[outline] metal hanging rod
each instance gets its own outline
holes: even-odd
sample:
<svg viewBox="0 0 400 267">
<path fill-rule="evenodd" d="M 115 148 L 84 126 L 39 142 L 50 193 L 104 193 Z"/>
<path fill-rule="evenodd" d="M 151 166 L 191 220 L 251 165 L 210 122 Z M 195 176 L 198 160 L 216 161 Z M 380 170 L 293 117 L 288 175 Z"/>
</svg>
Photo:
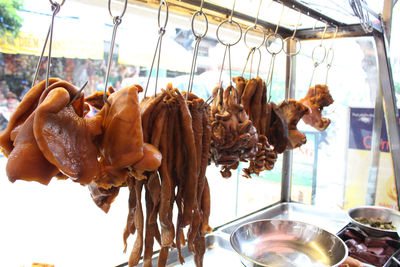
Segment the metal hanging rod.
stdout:
<svg viewBox="0 0 400 267">
<path fill-rule="evenodd" d="M 221 14 L 225 14 L 228 18 L 230 15 L 232 10 L 228 8 L 223 7 L 204 1 L 203 8 L 206 9 L 214 11 Z M 254 24 L 255 17 L 236 11 L 234 13 L 234 18 L 249 22 L 252 24 Z M 259 19 L 258 18 L 257 23 L 261 26 L 265 28 L 274 29 L 275 29 L 276 25 L 272 23 Z M 292 34 L 292 32 L 290 29 L 283 26 L 280 26 L 280 33 L 284 36 L 288 36 Z M 192 5 L 197 6 L 201 3 L 201 0 L 181 0 L 181 2 Z"/>
</svg>

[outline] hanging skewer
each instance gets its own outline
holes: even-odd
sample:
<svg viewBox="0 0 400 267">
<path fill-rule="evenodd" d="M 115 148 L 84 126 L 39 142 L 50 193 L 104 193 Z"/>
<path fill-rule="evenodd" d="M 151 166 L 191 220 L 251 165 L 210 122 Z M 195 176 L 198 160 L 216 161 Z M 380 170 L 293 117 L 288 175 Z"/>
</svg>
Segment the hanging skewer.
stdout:
<svg viewBox="0 0 400 267">
<path fill-rule="evenodd" d="M 105 81 L 105 86 L 103 95 L 103 99 L 105 103 L 110 104 L 107 100 L 107 93 L 106 95 L 108 83 L 110 70 L 111 68 L 112 58 L 115 44 L 117 29 L 119 25 L 120 25 L 122 21 L 122 17 L 123 17 L 126 11 L 127 7 L 127 0 L 125 0 L 124 7 L 120 15 L 118 16 L 113 16 L 111 9 L 111 0 L 109 0 L 108 3 L 108 8 L 110 16 L 113 18 L 113 28 L 112 37 L 110 45 L 109 57 L 108 60 L 106 76 Z"/>
<path fill-rule="evenodd" d="M 157 66 L 156 71 L 155 88 L 154 95 L 156 95 L 157 90 L 158 78 L 160 61 L 161 55 L 162 39 L 165 33 L 169 15 L 169 10 L 167 2 L 165 0 L 161 0 L 160 3 L 158 10 L 158 18 L 159 36 L 155 50 L 147 82 L 144 94 L 144 97 L 146 97 L 149 84 L 154 64 L 156 58 L 157 56 Z M 165 10 L 166 14 L 165 19 L 163 24 L 161 27 L 161 15 L 162 7 L 165 6 L 166 12 Z"/>
<path fill-rule="evenodd" d="M 283 14 L 284 8 L 283 2 L 282 4 L 282 8 L 279 20 L 276 26 L 275 33 L 268 36 L 265 42 L 265 46 L 268 53 L 271 54 L 271 59 L 267 76 L 266 82 L 267 92 L 269 86 L 269 91 L 268 95 L 267 102 L 270 102 L 271 98 L 272 86 L 273 75 L 275 62 L 276 55 L 280 53 L 283 49 L 283 44 L 284 42 L 282 36 L 277 33 L 280 25 Z M 272 45 L 272 44 L 277 41 L 278 41 L 279 44 L 275 50 Z"/>
<path fill-rule="evenodd" d="M 191 20 L 191 27 L 192 33 L 195 37 L 195 43 L 191 68 L 190 77 L 189 75 L 188 92 L 186 98 L 188 99 L 189 95 L 192 91 L 194 75 L 196 67 L 199 46 L 202 39 L 206 36 L 208 29 L 208 19 L 205 13 L 202 11 L 204 0 L 201 0 L 200 10 L 194 13 Z M 205 22 L 205 29 L 203 33 L 201 34 L 196 33 L 194 26 L 194 24 L 196 16 L 201 16 L 201 14 L 204 18 Z"/>
<path fill-rule="evenodd" d="M 217 38 L 220 43 L 225 46 L 225 50 L 223 59 L 221 69 L 219 80 L 219 85 L 221 89 L 222 87 L 222 74 L 224 69 L 224 65 L 227 52 L 228 54 L 229 72 L 230 74 L 230 85 L 232 85 L 232 75 L 231 62 L 231 58 L 230 47 L 237 44 L 241 39 L 242 35 L 242 30 L 239 24 L 235 21 L 233 21 L 233 17 L 236 0 L 234 0 L 233 7 L 231 11 L 230 17 L 229 19 L 222 22 L 218 25 L 216 33 Z M 219 33 L 222 26 L 227 23 L 231 25 L 233 25 L 238 28 L 240 34 L 238 39 L 234 42 L 228 43 L 221 40 L 220 35 Z"/>
<path fill-rule="evenodd" d="M 39 58 L 34 77 L 31 88 L 35 85 L 40 67 L 49 38 L 50 36 L 49 49 L 48 60 L 46 70 L 46 89 L 48 86 L 49 75 L 50 69 L 51 56 L 52 44 L 54 23 L 54 21 L 56 14 L 60 11 L 60 7 L 64 4 L 65 0 L 62 0 L 61 3 L 56 2 L 51 0 L 49 0 L 51 5 L 52 13 L 53 11 L 51 21 L 43 47 L 41 54 Z"/>
<path fill-rule="evenodd" d="M 298 10 L 299 14 L 299 16 L 293 32 L 293 35 L 285 39 L 284 42 L 286 45 L 284 45 L 283 49 L 285 53 L 289 58 L 289 79 L 287 91 L 286 100 L 291 97 L 292 83 L 292 72 L 293 58 L 300 52 L 301 48 L 301 41 L 297 38 L 295 37 L 297 30 L 298 26 L 300 25 L 300 21 L 301 17 L 302 14 L 300 10 Z M 284 48 L 287 47 L 287 43 L 290 42 L 288 41 L 294 42 L 295 46 L 294 51 L 288 51 L 288 50 Z"/>
<path fill-rule="evenodd" d="M 257 24 L 260 10 L 262 2 L 262 0 L 260 0 L 256 18 L 253 26 L 249 26 L 246 30 L 243 37 L 246 47 L 249 48 L 249 53 L 247 57 L 246 62 L 243 69 L 241 77 L 242 76 L 243 76 L 247 66 L 247 64 L 251 56 L 250 70 L 249 79 L 251 79 L 252 71 L 253 59 L 255 51 L 258 50 L 259 54 L 259 61 L 257 69 L 257 76 L 259 76 L 259 70 L 261 63 L 261 52 L 259 49 L 264 43 L 266 37 L 266 33 L 264 29 L 260 26 Z M 258 46 L 254 46 L 252 47 L 248 45 L 247 39 L 247 35 L 250 30 L 254 30 L 255 31 L 260 30 L 263 36 L 262 41 Z"/>
<path fill-rule="evenodd" d="M 326 48 L 323 44 L 323 42 L 326 32 L 328 24 L 326 22 L 325 25 L 323 33 L 321 39 L 320 44 L 313 49 L 312 53 L 313 69 L 310 81 L 309 87 L 311 87 L 313 80 L 315 71 L 318 66 L 325 60 L 326 56 Z M 322 56 L 320 59 L 316 58 L 316 53 L 318 50 L 322 50 Z"/>
<path fill-rule="evenodd" d="M 336 39 L 336 38 L 338 31 L 338 26 L 335 26 L 336 29 L 335 30 L 334 36 L 332 41 L 331 44 L 330 48 L 328 50 L 326 57 L 326 71 L 325 80 L 325 84 L 327 84 L 328 77 L 328 73 L 332 65 L 333 60 L 334 56 L 334 52 L 333 45 Z"/>
</svg>

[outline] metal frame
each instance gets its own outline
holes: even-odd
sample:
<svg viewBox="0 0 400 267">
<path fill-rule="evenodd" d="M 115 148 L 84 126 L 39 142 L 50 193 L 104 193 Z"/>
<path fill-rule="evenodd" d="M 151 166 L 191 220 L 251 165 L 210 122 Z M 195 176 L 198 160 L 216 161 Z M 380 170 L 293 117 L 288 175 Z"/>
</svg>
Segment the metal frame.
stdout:
<svg viewBox="0 0 400 267">
<path fill-rule="evenodd" d="M 400 164 L 396 164 L 400 162 L 400 133 L 398 125 L 398 118 L 394 86 L 389 56 L 388 55 L 388 46 L 385 34 L 388 34 L 388 24 L 390 28 L 391 14 L 391 9 L 397 0 L 386 0 L 385 4 L 383 17 L 375 13 L 371 10 L 365 7 L 370 14 L 382 22 L 379 24 L 373 24 L 373 30 L 370 34 L 365 32 L 360 24 L 349 25 L 336 20 L 309 7 L 297 0 L 273 0 L 276 2 L 281 3 L 287 7 L 301 12 L 306 15 L 324 23 L 330 26 L 327 30 L 326 39 L 332 38 L 336 26 L 340 27 L 336 38 L 373 36 L 376 44 L 379 69 L 379 75 L 381 87 L 376 94 L 375 105 L 375 114 L 373 131 L 372 135 L 373 143 L 369 180 L 376 181 L 379 164 L 379 143 L 383 118 L 385 117 L 393 163 L 397 194 L 398 206 L 400 207 Z M 291 201 L 291 180 L 292 158 L 291 152 L 285 152 L 283 158 L 281 202 L 287 202 Z M 321 28 L 311 29 L 307 29 L 297 30 L 296 37 L 302 40 L 320 39 Z M 222 14 L 229 16 L 231 10 L 208 2 L 204 2 L 204 8 Z M 237 12 L 233 14 L 237 18 L 250 23 L 254 23 L 254 17 Z M 282 36 L 287 37 L 292 35 L 293 31 L 284 27 L 280 27 L 279 32 Z M 269 29 L 275 29 L 276 25 L 272 24 L 268 22 L 259 20 L 258 23 L 262 26 Z M 195 6 L 199 6 L 201 0 L 180 0 L 180 2 Z M 367 202 L 371 205 L 374 197 L 372 194 Z M 295 63 L 291 65 L 293 74 L 296 68 Z M 291 86 L 295 86 L 293 80 Z M 288 66 L 285 70 L 289 71 Z M 372 192 L 371 188 L 368 192 Z"/>
</svg>

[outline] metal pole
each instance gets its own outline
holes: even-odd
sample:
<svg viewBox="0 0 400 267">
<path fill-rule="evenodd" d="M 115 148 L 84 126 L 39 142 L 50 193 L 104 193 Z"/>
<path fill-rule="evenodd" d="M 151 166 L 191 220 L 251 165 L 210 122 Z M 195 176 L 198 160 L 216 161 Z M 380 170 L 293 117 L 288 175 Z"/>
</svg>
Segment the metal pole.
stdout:
<svg viewBox="0 0 400 267">
<path fill-rule="evenodd" d="M 400 136 L 398 114 L 397 109 L 395 92 L 390 62 L 388 55 L 387 46 L 384 33 L 381 33 L 374 31 L 374 35 L 377 51 L 379 72 L 381 88 L 381 93 L 383 94 L 384 106 L 384 112 L 391 154 L 396 186 L 398 207 L 400 207 L 400 158 Z"/>
<path fill-rule="evenodd" d="M 383 111 L 383 100 L 380 86 L 379 85 L 376 91 L 375 103 L 374 116 L 374 120 L 372 134 L 371 153 L 369 174 L 367 186 L 366 203 L 368 205 L 374 205 L 375 201 L 377 181 L 379 166 L 380 152 L 381 134 L 384 116 Z"/>
<path fill-rule="evenodd" d="M 291 202 L 292 173 L 293 153 L 293 150 L 288 150 L 283 153 L 282 171 L 281 192 L 281 202 Z M 285 99 L 294 98 L 295 96 L 295 90 L 296 74 L 295 70 L 296 62 L 296 57 L 292 57 L 292 60 L 289 55 L 286 59 L 286 66 L 285 89 Z M 289 40 L 286 44 L 288 49 L 285 51 L 296 52 L 296 44 L 293 40 Z M 287 75 L 291 74 L 291 78 Z"/>
</svg>

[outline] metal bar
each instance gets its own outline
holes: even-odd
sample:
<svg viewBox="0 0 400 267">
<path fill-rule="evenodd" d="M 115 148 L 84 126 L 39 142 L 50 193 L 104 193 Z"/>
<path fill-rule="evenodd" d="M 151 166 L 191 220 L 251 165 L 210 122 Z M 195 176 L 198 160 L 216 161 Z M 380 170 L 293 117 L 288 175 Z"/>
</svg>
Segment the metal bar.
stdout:
<svg viewBox="0 0 400 267">
<path fill-rule="evenodd" d="M 291 202 L 292 177 L 293 150 L 288 150 L 283 153 L 282 171 L 281 192 L 281 202 Z M 294 98 L 295 96 L 295 92 L 294 87 L 295 89 L 296 75 L 296 57 L 292 57 L 292 63 L 290 63 L 291 57 L 287 55 L 286 60 L 286 73 L 291 73 L 292 79 L 286 75 L 285 80 L 285 99 Z M 288 40 L 290 41 L 286 42 L 288 52 L 292 53 L 296 52 L 296 43 L 292 40 Z"/>
<path fill-rule="evenodd" d="M 376 45 L 379 71 L 381 87 L 381 91 L 383 95 L 384 105 L 384 112 L 388 137 L 392 159 L 396 186 L 398 207 L 400 208 L 400 136 L 398 115 L 396 101 L 395 91 L 392 74 L 390 62 L 388 55 L 387 45 L 384 33 L 380 33 L 374 30 L 374 36 Z"/>
<path fill-rule="evenodd" d="M 301 11 L 302 13 L 319 21 L 323 21 L 328 23 L 329 25 L 333 26 L 335 25 L 340 27 L 345 25 L 345 24 L 332 18 L 325 15 L 295 0 L 273 0 L 276 2 L 282 3 L 286 6 L 292 9 L 297 9 Z"/>
<path fill-rule="evenodd" d="M 392 13 L 394 5 L 393 1 L 391 0 L 385 0 L 384 3 L 382 15 L 383 25 L 384 23 L 384 28 L 387 38 L 389 41 L 390 43 L 392 20 Z"/>
<path fill-rule="evenodd" d="M 230 9 L 213 4 L 205 1 L 203 5 L 203 9 L 206 9 L 214 11 L 218 13 L 224 14 L 228 16 L 231 14 L 231 9 Z M 234 13 L 234 17 L 239 19 L 242 20 L 250 22 L 253 24 L 255 19 L 255 17 L 235 11 Z M 275 29 L 276 26 L 277 25 L 263 20 L 258 19 L 257 23 L 262 26 L 262 27 L 271 29 Z M 279 31 L 281 35 L 286 36 L 290 36 L 292 33 L 292 31 L 286 27 L 280 26 L 280 30 Z M 181 0 L 181 2 L 196 6 L 200 6 L 201 2 L 200 0 Z"/>
<path fill-rule="evenodd" d="M 372 32 L 371 34 L 366 34 L 362 28 L 360 24 L 355 24 L 353 25 L 341 26 L 337 34 L 337 38 L 353 37 L 368 36 L 372 36 Z M 318 28 L 314 29 L 310 28 L 309 29 L 305 29 L 297 30 L 296 36 L 300 39 L 302 40 L 309 39 L 320 39 L 323 28 Z M 328 39 L 333 38 L 336 28 L 334 27 L 328 27 L 326 34 L 325 39 Z"/>
<path fill-rule="evenodd" d="M 311 196 L 312 201 L 312 205 L 316 204 L 315 203 L 316 192 L 317 182 L 317 178 L 318 160 L 318 155 L 319 143 L 319 139 L 320 133 L 318 132 L 316 133 L 314 133 L 314 155 L 313 168 L 312 187 L 312 198 Z"/>
<path fill-rule="evenodd" d="M 371 153 L 369 174 L 367 186 L 366 203 L 368 205 L 375 205 L 375 200 L 377 185 L 377 181 L 379 166 L 380 152 L 381 134 L 384 117 L 383 110 L 383 100 L 380 86 L 379 85 L 376 91 L 375 103 L 374 116 L 374 120 L 372 134 Z"/>
</svg>

